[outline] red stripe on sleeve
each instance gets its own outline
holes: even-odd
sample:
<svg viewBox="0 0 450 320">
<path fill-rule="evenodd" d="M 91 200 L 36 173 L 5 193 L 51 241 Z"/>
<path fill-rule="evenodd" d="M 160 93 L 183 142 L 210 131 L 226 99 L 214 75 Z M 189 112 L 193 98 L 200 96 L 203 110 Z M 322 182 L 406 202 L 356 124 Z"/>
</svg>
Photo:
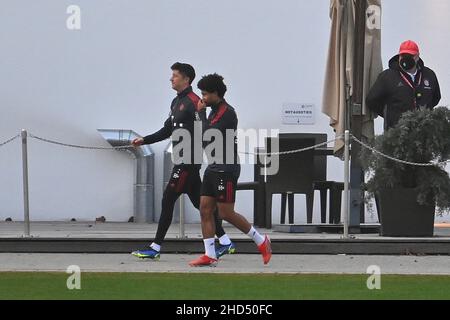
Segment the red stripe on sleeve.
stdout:
<svg viewBox="0 0 450 320">
<path fill-rule="evenodd" d="M 222 118 L 224 114 L 227 110 L 228 109 L 226 105 L 224 104 L 220 106 L 218 111 L 214 117 L 211 121 L 211 125 L 215 124 Z"/>
<path fill-rule="evenodd" d="M 199 111 L 198 108 L 198 103 L 200 100 L 200 98 L 193 92 L 191 92 L 187 95 L 189 98 L 193 103 L 196 110 Z"/>
</svg>

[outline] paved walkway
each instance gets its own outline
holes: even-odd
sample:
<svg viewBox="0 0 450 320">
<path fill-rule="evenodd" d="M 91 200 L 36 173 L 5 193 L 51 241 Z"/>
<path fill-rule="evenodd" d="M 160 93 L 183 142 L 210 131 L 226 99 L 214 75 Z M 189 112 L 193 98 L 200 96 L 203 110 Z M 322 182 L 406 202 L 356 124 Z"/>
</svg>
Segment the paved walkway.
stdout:
<svg viewBox="0 0 450 320">
<path fill-rule="evenodd" d="M 35 222 L 31 224 L 31 235 L 36 238 L 76 238 L 125 239 L 148 239 L 155 236 L 158 224 L 117 223 L 111 222 L 104 223 L 86 222 Z M 298 239 L 319 240 L 324 239 L 331 240 L 340 239 L 342 235 L 338 234 L 315 233 L 317 234 L 305 233 L 285 233 L 264 229 L 259 229 L 262 233 L 270 235 L 271 239 Z M 23 236 L 24 232 L 24 227 L 23 223 L 17 222 L 0 222 L 0 238 L 19 238 Z M 193 239 L 201 239 L 201 228 L 200 224 L 187 224 L 185 227 L 185 233 L 188 238 Z M 435 239 L 450 237 L 450 224 L 441 224 L 436 226 L 435 231 Z M 248 239 L 248 237 L 235 228 L 224 222 L 224 227 L 227 233 L 234 239 Z M 175 239 L 179 238 L 179 225 L 174 223 L 170 226 L 166 239 Z M 379 234 L 362 234 L 360 235 L 355 235 L 355 239 L 380 239 Z M 383 237 L 383 241 L 391 238 Z M 394 238 L 398 240 L 401 238 Z"/>
<path fill-rule="evenodd" d="M 334 255 L 274 255 L 270 264 L 264 267 L 260 255 L 231 255 L 223 257 L 216 268 L 192 268 L 188 266 L 189 261 L 193 259 L 198 255 L 182 255 L 168 254 L 162 255 L 160 261 L 139 260 L 130 255 L 120 254 L 16 254 L 0 253 L 0 272 L 19 271 L 44 271 L 65 272 L 70 265 L 78 265 L 85 272 L 161 272 L 194 273 L 264 273 L 315 274 L 319 273 L 328 274 L 366 274 L 367 268 L 373 265 L 379 266 L 382 274 L 400 274 L 409 275 L 413 274 L 434 275 L 450 275 L 450 256 L 429 256 L 425 257 L 409 256 L 356 256 Z"/>
</svg>

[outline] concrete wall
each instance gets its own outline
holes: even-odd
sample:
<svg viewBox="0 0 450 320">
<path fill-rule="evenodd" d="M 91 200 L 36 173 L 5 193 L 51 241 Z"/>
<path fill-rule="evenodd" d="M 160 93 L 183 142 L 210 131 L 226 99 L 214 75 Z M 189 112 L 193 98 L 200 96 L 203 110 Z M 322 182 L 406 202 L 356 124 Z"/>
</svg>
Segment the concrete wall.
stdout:
<svg viewBox="0 0 450 320">
<path fill-rule="evenodd" d="M 320 113 L 324 72 L 330 25 L 328 0 L 239 1 L 195 0 L 188 1 L 60 0 L 1 0 L 0 23 L 0 141 L 17 134 L 22 127 L 37 135 L 75 144 L 107 146 L 95 129 L 100 128 L 117 128 L 132 129 L 143 135 L 159 129 L 167 115 L 174 92 L 169 88 L 170 66 L 175 61 L 191 62 L 199 75 L 217 71 L 224 76 L 229 87 L 228 100 L 237 109 L 241 128 L 278 128 L 283 132 L 324 132 L 332 136 L 327 117 Z M 126 221 L 133 213 L 133 162 L 129 156 L 118 152 L 75 150 L 48 145 L 32 140 L 30 144 L 30 196 L 32 220 L 90 220 L 103 215 L 110 221 Z M 448 104 L 447 88 L 450 84 L 447 59 L 450 55 L 450 46 L 444 42 L 450 30 L 450 21 L 443 16 L 450 11 L 450 3 L 445 0 L 398 0 L 384 1 L 383 26 L 383 56 L 386 62 L 397 51 L 400 42 L 409 38 L 416 39 L 421 45 L 424 59 L 438 74 L 443 92 L 443 106 Z M 0 149 L 0 220 L 10 217 L 19 221 L 22 217 L 20 143 L 16 141 Z M 281 107 L 284 102 L 313 102 L 317 109 L 317 122 L 311 126 L 285 126 L 281 124 Z M 168 141 L 153 145 L 156 155 L 156 209 L 159 213 L 162 193 L 162 153 Z M 71 3 L 81 7 L 81 31 L 71 31 L 66 28 L 67 8 Z M 252 198 L 250 192 L 241 192 L 237 199 L 237 210 L 252 218 Z M 342 180 L 343 167 L 339 160 L 331 159 L 329 163 L 329 179 Z M 304 198 L 298 196 L 296 222 L 305 222 Z M 244 166 L 241 181 L 252 180 L 252 167 Z M 188 204 L 188 222 L 199 221 L 197 212 Z M 274 221 L 278 219 L 279 201 L 275 200 Z M 377 129 L 381 130 L 381 121 L 377 121 Z M 315 218 L 319 216 L 316 203 Z"/>
</svg>

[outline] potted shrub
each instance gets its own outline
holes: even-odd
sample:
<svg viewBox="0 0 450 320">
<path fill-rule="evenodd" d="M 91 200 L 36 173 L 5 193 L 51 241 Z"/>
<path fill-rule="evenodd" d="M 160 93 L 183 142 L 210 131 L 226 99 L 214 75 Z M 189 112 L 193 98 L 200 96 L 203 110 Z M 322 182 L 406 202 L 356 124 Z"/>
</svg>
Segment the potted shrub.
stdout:
<svg viewBox="0 0 450 320">
<path fill-rule="evenodd" d="M 435 166 L 414 166 L 393 161 L 363 147 L 361 158 L 362 165 L 368 175 L 368 179 L 364 187 L 370 198 L 375 197 L 378 209 L 382 236 L 427 237 L 433 236 L 436 207 L 440 213 L 450 209 L 450 178 L 445 169 L 445 164 L 439 164 L 450 159 L 450 110 L 444 107 L 440 107 L 431 111 L 427 110 L 404 113 L 397 126 L 376 137 L 372 144 L 378 151 L 395 158 L 415 163 L 435 163 Z"/>
</svg>

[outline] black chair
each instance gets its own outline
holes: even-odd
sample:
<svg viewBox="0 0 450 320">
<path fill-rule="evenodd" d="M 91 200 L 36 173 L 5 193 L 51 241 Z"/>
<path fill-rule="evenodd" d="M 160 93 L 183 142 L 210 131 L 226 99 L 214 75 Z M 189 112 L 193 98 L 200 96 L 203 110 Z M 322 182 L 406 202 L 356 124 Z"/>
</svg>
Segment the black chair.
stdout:
<svg viewBox="0 0 450 320">
<path fill-rule="evenodd" d="M 329 190 L 329 224 L 339 224 L 340 222 L 341 201 L 344 184 L 339 182 L 327 181 L 327 152 L 317 152 L 316 150 L 314 157 L 314 174 L 313 189 L 320 191 L 321 211 L 321 223 L 326 224 L 327 198 L 327 194 Z M 294 224 L 294 193 L 283 193 L 281 199 L 281 206 L 280 223 L 285 225 L 286 219 L 286 199 L 288 202 L 289 224 Z M 313 146 L 327 141 L 327 134 L 316 134 L 290 133 L 288 134 L 280 134 L 281 138 L 295 139 L 296 138 L 310 138 L 314 139 Z M 307 212 L 307 223 L 312 225 L 312 212 Z M 314 193 L 307 195 L 313 198 L 311 199 L 307 199 L 307 203 L 314 201 Z M 327 148 L 324 146 L 320 148 Z"/>
<path fill-rule="evenodd" d="M 329 190 L 329 224 L 341 224 L 341 213 L 342 193 L 344 189 L 344 183 L 332 181 L 313 181 L 314 190 L 320 191 L 321 211 L 321 223 L 325 225 L 327 218 L 326 219 L 327 203 L 327 194 Z M 294 224 L 294 193 L 282 193 L 281 204 L 280 224 L 286 224 L 286 200 L 288 203 L 289 224 Z M 312 219 L 307 221 L 310 225 L 312 223 Z"/>
<path fill-rule="evenodd" d="M 341 211 L 342 193 L 344 189 L 344 183 L 337 182 L 331 181 L 314 181 L 314 189 L 320 191 L 321 209 L 321 223 L 324 224 L 326 223 L 327 194 L 329 189 L 329 224 L 340 224 L 341 220 Z"/>
<path fill-rule="evenodd" d="M 262 221 L 260 217 L 264 216 L 264 206 L 263 206 L 265 195 L 264 190 L 264 185 L 258 181 L 248 182 L 238 183 L 236 190 L 241 191 L 245 190 L 248 191 L 253 191 L 253 205 L 254 211 L 253 220 L 253 224 L 258 227 L 264 227 L 264 221 Z"/>
<path fill-rule="evenodd" d="M 273 194 L 283 194 L 287 193 L 296 194 L 306 194 L 307 218 L 312 220 L 314 192 L 313 186 L 314 174 L 314 149 L 309 151 L 279 156 L 279 169 L 277 173 L 266 177 L 267 181 L 265 185 L 265 192 L 266 196 L 265 207 L 265 222 L 266 228 L 272 228 L 272 198 Z M 266 139 L 266 149 L 270 154 L 274 142 L 279 143 L 279 152 L 305 148 L 315 144 L 315 139 L 311 138 L 300 138 L 294 135 L 280 135 L 279 137 Z"/>
<path fill-rule="evenodd" d="M 241 182 L 237 184 L 236 191 L 253 191 L 253 207 L 254 211 L 253 216 L 253 224 L 258 227 L 265 227 L 265 188 L 264 177 L 261 173 L 261 171 L 264 167 L 260 161 L 259 157 L 255 156 L 256 161 L 254 165 L 254 181 L 250 182 Z M 256 148 L 255 153 L 257 155 L 260 153 L 264 153 L 266 149 L 260 148 Z"/>
</svg>

